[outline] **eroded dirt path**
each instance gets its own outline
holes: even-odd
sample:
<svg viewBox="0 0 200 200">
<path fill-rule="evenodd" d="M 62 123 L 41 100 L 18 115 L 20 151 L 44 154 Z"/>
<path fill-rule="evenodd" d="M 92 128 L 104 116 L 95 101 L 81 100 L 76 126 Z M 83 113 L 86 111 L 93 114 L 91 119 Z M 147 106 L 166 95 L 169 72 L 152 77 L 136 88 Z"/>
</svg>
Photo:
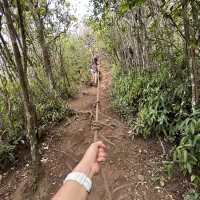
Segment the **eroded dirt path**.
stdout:
<svg viewBox="0 0 200 200">
<path fill-rule="evenodd" d="M 184 193 L 186 185 L 180 177 L 176 174 L 169 180 L 161 171 L 163 157 L 161 147 L 159 141 L 153 139 L 146 141 L 140 138 L 135 138 L 132 142 L 128 135 L 129 129 L 110 108 L 109 97 L 109 90 L 111 82 L 111 74 L 103 68 L 103 80 L 101 81 L 100 98 L 101 105 L 100 116 L 101 123 L 105 124 L 100 131 L 100 139 L 104 140 L 108 147 L 108 160 L 105 169 L 106 175 L 108 179 L 110 189 L 112 193 L 113 200 L 178 200 L 182 199 L 182 193 Z M 46 139 L 41 146 L 43 172 L 38 191 L 33 195 L 27 194 L 23 190 L 25 182 L 24 180 L 28 173 L 25 168 L 16 176 L 20 181 L 16 183 L 15 192 L 10 196 L 4 197 L 2 194 L 2 199 L 13 199 L 17 200 L 24 199 L 34 199 L 49 200 L 61 185 L 63 180 L 68 172 L 76 165 L 93 139 L 93 132 L 91 129 L 91 121 L 90 116 L 87 112 L 93 110 L 96 99 L 96 87 L 89 87 L 83 89 L 70 103 L 71 107 L 77 111 L 81 111 L 81 114 L 71 118 L 70 121 L 66 121 L 49 131 Z M 106 200 L 107 198 L 104 186 L 103 180 L 100 176 L 96 176 L 94 182 L 94 187 L 88 200 Z"/>
</svg>

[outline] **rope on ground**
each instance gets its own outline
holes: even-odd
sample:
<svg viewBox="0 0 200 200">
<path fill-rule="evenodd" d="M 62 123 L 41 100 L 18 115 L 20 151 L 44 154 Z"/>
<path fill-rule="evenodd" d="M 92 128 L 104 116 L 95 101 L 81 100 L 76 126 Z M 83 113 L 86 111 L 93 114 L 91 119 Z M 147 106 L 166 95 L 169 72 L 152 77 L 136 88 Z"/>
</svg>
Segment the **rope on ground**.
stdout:
<svg viewBox="0 0 200 200">
<path fill-rule="evenodd" d="M 98 124 L 99 118 L 99 113 L 100 97 L 100 78 L 99 76 L 100 64 L 99 67 L 97 74 L 97 92 L 96 107 L 96 113 L 95 122 L 97 122 Z M 104 171 L 104 169 L 101 170 L 101 175 L 103 179 L 106 192 L 109 199 L 110 200 L 112 200 L 112 194 L 109 188 L 108 181 Z M 99 131 L 97 128 L 94 133 L 94 142 L 98 141 L 98 137 Z"/>
</svg>

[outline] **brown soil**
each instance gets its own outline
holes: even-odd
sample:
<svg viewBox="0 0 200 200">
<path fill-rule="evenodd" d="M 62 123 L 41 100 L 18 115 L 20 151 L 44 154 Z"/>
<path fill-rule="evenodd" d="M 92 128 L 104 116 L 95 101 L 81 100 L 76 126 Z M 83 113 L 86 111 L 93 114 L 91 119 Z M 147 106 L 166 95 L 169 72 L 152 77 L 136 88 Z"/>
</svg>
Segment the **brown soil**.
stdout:
<svg viewBox="0 0 200 200">
<path fill-rule="evenodd" d="M 135 138 L 132 142 L 129 136 L 129 129 L 125 123 L 120 120 L 116 113 L 114 113 L 110 107 L 109 97 L 108 93 L 111 81 L 111 74 L 103 68 L 103 80 L 101 81 L 100 98 L 101 107 L 100 114 L 100 120 L 103 125 L 99 137 L 107 144 L 108 154 L 108 160 L 104 169 L 109 183 L 109 187 L 112 192 L 112 200 L 173 200 L 171 199 L 180 200 L 184 198 L 182 196 L 189 184 L 184 180 L 179 172 L 175 172 L 174 177 L 168 178 L 163 171 L 163 152 L 159 140 L 155 139 L 150 139 L 146 140 L 139 138 Z M 94 132 L 91 129 L 91 120 L 89 112 L 94 112 L 94 107 L 96 99 L 96 87 L 84 88 L 70 103 L 71 107 L 80 113 L 70 119 L 65 121 L 48 131 L 44 141 L 41 145 L 40 149 L 42 157 L 41 177 L 39 181 L 38 190 L 33 194 L 24 190 L 29 182 L 28 178 L 30 171 L 29 161 L 21 166 L 10 169 L 8 173 L 3 174 L 3 178 L 0 186 L 0 199 L 5 200 L 11 199 L 14 200 L 49 200 L 55 193 L 62 184 L 62 182 L 66 175 L 78 162 L 89 145 L 92 141 Z M 100 175 L 95 177 L 93 190 L 88 198 L 91 200 L 103 200 L 107 198 L 102 177 Z"/>
</svg>

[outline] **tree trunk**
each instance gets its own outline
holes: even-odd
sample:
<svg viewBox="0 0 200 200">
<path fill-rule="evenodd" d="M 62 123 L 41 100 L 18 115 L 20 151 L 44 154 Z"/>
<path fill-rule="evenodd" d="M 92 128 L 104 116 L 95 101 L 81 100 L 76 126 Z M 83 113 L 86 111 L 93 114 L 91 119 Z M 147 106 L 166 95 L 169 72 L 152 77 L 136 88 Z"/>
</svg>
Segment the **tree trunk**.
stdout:
<svg viewBox="0 0 200 200">
<path fill-rule="evenodd" d="M 60 64 L 60 69 L 61 75 L 63 78 L 63 79 L 65 90 L 67 94 L 68 97 L 69 94 L 68 87 L 70 87 L 70 84 L 67 73 L 64 66 L 64 60 L 62 51 L 62 47 L 60 43 L 59 46 L 60 44 L 59 48 L 59 52 Z"/>
<path fill-rule="evenodd" d="M 32 101 L 32 99 L 30 93 L 29 84 L 25 70 L 23 67 L 22 56 L 19 49 L 17 42 L 16 34 L 15 33 L 16 31 L 11 18 L 11 13 L 8 2 L 7 0 L 3 0 L 4 13 L 6 18 L 9 33 L 11 41 L 14 54 L 15 61 L 19 79 L 20 85 L 21 86 L 24 103 L 26 117 L 27 123 L 27 135 L 29 139 L 31 148 L 31 154 L 34 170 L 34 175 L 37 175 L 39 163 L 38 143 L 37 136 L 37 119 L 36 114 L 35 107 Z"/>
<path fill-rule="evenodd" d="M 43 19 L 38 12 L 38 8 L 34 6 L 33 2 L 31 1 L 33 12 L 32 10 L 32 14 L 36 27 L 38 36 L 38 40 L 42 51 L 43 60 L 45 72 L 47 76 L 49 84 L 50 91 L 54 90 L 56 89 L 56 85 L 55 80 L 53 76 L 52 67 L 50 57 L 49 49 L 48 44 L 45 38 L 45 29 Z"/>
<path fill-rule="evenodd" d="M 192 46 L 192 41 L 194 41 L 194 38 L 190 38 L 192 37 L 190 27 L 190 23 L 187 11 L 188 9 L 189 1 L 187 0 L 183 0 L 181 1 L 182 7 L 182 13 L 184 25 L 185 39 L 185 62 L 186 66 L 190 69 L 191 76 L 192 92 L 192 106 L 195 107 L 196 107 L 199 101 L 198 88 L 198 75 L 197 70 L 196 53 L 196 49 L 193 44 Z"/>
<path fill-rule="evenodd" d="M 192 43 L 191 50 L 192 64 L 192 68 L 195 80 L 194 81 L 196 84 L 196 89 L 195 93 L 196 97 L 195 96 L 196 102 L 197 105 L 199 102 L 199 83 L 200 85 L 199 78 L 199 74 L 198 57 L 198 37 L 195 37 L 199 34 L 197 34 L 199 31 L 199 26 L 200 24 L 198 18 L 198 9 L 197 9 L 194 1 L 191 1 L 192 13 L 193 24 L 192 31 Z"/>
<path fill-rule="evenodd" d="M 43 56 L 44 64 L 45 71 L 48 78 L 50 89 L 51 91 L 56 88 L 55 81 L 53 75 L 52 68 L 51 64 L 49 51 L 47 43 L 45 39 L 44 33 L 44 29 L 43 20 L 41 19 L 39 19 L 38 25 L 37 29 L 38 27 L 38 35 L 39 41 L 42 51 Z"/>
</svg>

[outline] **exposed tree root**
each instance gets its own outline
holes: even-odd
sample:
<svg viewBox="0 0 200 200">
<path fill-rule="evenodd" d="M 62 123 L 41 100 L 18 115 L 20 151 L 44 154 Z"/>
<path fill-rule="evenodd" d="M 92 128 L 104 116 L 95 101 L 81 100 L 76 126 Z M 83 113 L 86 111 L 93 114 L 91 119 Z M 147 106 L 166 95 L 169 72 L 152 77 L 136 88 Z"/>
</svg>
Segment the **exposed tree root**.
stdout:
<svg viewBox="0 0 200 200">
<path fill-rule="evenodd" d="M 113 143 L 108 139 L 104 136 L 102 135 L 99 136 L 109 144 L 115 147 L 115 144 Z"/>
<path fill-rule="evenodd" d="M 114 194 L 114 193 L 118 192 L 118 191 L 123 189 L 129 187 L 135 186 L 135 183 L 127 183 L 129 184 L 124 184 L 119 186 L 114 189 L 112 193 Z"/>
<path fill-rule="evenodd" d="M 163 154 L 166 155 L 166 151 L 163 143 L 159 136 L 157 136 L 159 140 L 160 144 L 162 148 Z"/>
<path fill-rule="evenodd" d="M 102 179 L 103 177 L 104 185 L 105 189 L 109 200 L 112 200 L 112 194 L 109 188 L 108 182 L 106 177 L 105 174 L 104 170 L 102 167 L 101 173 Z"/>
</svg>

